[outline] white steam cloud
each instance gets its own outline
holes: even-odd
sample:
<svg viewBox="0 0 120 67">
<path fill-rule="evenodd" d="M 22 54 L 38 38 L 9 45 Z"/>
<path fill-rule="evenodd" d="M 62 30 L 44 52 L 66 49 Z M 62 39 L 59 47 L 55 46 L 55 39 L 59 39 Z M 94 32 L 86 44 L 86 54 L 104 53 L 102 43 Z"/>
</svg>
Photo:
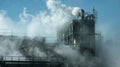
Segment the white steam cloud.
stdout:
<svg viewBox="0 0 120 67">
<path fill-rule="evenodd" d="M 23 36 L 27 36 L 32 38 L 37 37 L 46 37 L 47 41 L 50 42 L 54 42 L 57 38 L 57 28 L 61 26 L 65 23 L 67 22 L 71 22 L 73 18 L 72 13 L 72 9 L 73 11 L 74 7 L 69 7 L 63 4 L 59 1 L 53 0 L 47 0 L 47 2 L 46 3 L 48 8 L 50 12 L 48 15 L 47 11 L 41 11 L 38 13 L 34 15 L 35 14 L 32 14 L 28 13 L 27 8 L 24 8 L 22 13 L 19 14 L 19 18 L 20 20 L 16 22 L 17 21 L 12 20 L 9 16 L 8 18 L 6 11 L 2 10 L 0 10 L 0 35 L 8 35 Z M 11 55 L 9 54 L 13 51 L 17 51 L 16 46 L 18 46 L 18 44 L 14 43 L 18 41 L 12 41 L 11 40 L 11 39 L 5 39 L 5 42 L 3 39 L 3 42 L 0 42 L 0 50 L 2 51 L 1 54 L 6 55 L 6 53 L 7 51 L 8 53 L 7 55 Z M 1 40 L 3 38 L 1 37 L 0 37 Z M 13 46 L 11 45 L 12 43 L 13 42 Z M 10 51 L 10 52 L 8 51 L 9 49 Z M 5 54 L 3 54 L 4 52 Z M 8 48 L 9 47 L 11 48 Z"/>
<path fill-rule="evenodd" d="M 81 9 L 79 7 L 75 7 L 72 12 L 73 15 L 78 16 L 80 13 L 81 15 Z"/>
<path fill-rule="evenodd" d="M 75 16 L 77 16 L 80 12 L 81 14 L 80 9 L 79 7 L 73 7 L 67 6 L 61 3 L 61 1 L 55 0 L 47 0 L 46 4 L 50 12 L 48 15 L 47 11 L 41 11 L 35 15 L 33 14 L 28 13 L 27 8 L 24 8 L 22 13 L 20 13 L 19 18 L 20 20 L 16 22 L 9 17 L 7 15 L 6 11 L 2 10 L 0 10 L 0 35 L 11 35 L 24 36 L 28 36 L 32 38 L 39 36 L 40 37 L 46 37 L 48 41 L 48 42 L 55 41 L 57 36 L 57 28 L 63 24 L 67 22 L 71 22 L 73 18 L 73 14 Z M 18 50 L 19 45 L 18 42 L 21 42 L 21 38 L 20 40 L 13 41 L 10 39 L 6 39 L 2 40 L 1 41 L 2 37 L 0 37 L 0 56 L 16 56 L 21 55 Z M 111 65 L 108 67 L 118 67 L 120 66 L 119 63 L 120 61 L 119 48 L 113 47 L 114 46 L 113 43 L 114 44 L 116 44 L 116 46 L 120 47 L 119 44 L 120 36 L 117 40 L 117 42 L 115 41 L 111 43 L 111 42 L 108 44 L 108 41 L 107 43 L 104 43 L 109 45 L 103 45 L 102 44 L 102 48 L 109 53 L 110 56 L 109 56 L 111 60 L 106 64 Z M 86 62 L 85 60 L 86 58 L 81 56 L 79 57 L 79 55 L 77 51 L 67 46 L 63 45 L 60 46 L 55 48 L 54 50 L 58 53 L 68 58 L 76 57 L 74 59 L 76 62 L 77 60 L 76 58 L 80 58 L 80 60 L 84 60 L 79 62 L 81 63 Z M 104 32 L 101 34 L 105 35 L 112 31 L 108 30 L 110 28 L 104 28 L 105 26 L 104 27 L 100 27 L 100 31 Z M 94 66 L 95 60 L 92 60 L 92 62 L 88 62 L 88 64 L 94 64 L 90 66 Z M 36 49 L 36 53 L 38 54 L 42 54 L 43 53 L 37 50 L 39 49 Z M 105 56 L 106 56 L 105 53 L 100 53 L 103 54 Z M 110 45 L 109 44 L 111 44 L 113 45 Z M 114 30 L 113 32 L 115 32 Z M 71 60 L 73 60 L 72 58 Z M 84 63 L 83 65 L 85 65 Z M 107 31 L 109 32 L 106 32 Z M 107 33 L 104 33 L 105 32 Z M 118 53 L 115 53 L 116 52 Z M 112 54 L 113 53 L 115 54 Z"/>
<path fill-rule="evenodd" d="M 22 36 L 27 36 L 32 38 L 33 39 L 36 37 L 46 37 L 47 41 L 50 42 L 54 42 L 57 38 L 57 29 L 58 27 L 62 27 L 63 24 L 67 22 L 71 22 L 73 19 L 73 15 L 77 15 L 80 9 L 80 8 L 69 7 L 61 3 L 60 1 L 56 0 L 47 0 L 46 5 L 47 3 L 47 6 L 50 11 L 49 15 L 46 11 L 42 11 L 35 15 L 28 13 L 27 8 L 24 8 L 22 14 L 21 12 L 19 16 L 20 20 L 17 23 L 9 18 L 4 12 L 0 12 L 0 15 L 2 20 L 0 20 L 1 22 L 1 26 L 3 27 L 7 27 L 7 29 L 13 32 L 13 33 L 9 34 L 12 35 L 15 31 L 15 34 L 13 35 Z M 83 66 L 86 66 L 85 61 L 86 63 L 86 58 L 80 54 L 77 50 L 72 49 L 71 47 L 60 44 L 60 46 L 56 47 L 53 50 L 57 53 L 70 60 L 71 60 L 72 65 L 76 65 L 78 66 L 83 63 L 84 63 Z M 15 42 L 17 42 L 20 40 L 16 41 L 12 41 L 11 39 L 6 39 L 4 40 L 6 41 L 2 40 L 3 42 L 0 43 L 1 47 L 0 48 L 1 52 L 2 50 L 1 54 L 2 56 L 6 56 L 21 55 L 17 48 L 21 47 Z M 40 48 L 35 48 L 34 56 L 46 56 L 46 55 L 42 50 L 41 52 Z M 33 41 L 34 40 L 30 40 L 31 41 L 30 43 L 26 43 L 29 45 L 31 45 L 31 46 L 28 47 L 26 49 L 28 48 L 30 50 L 27 53 L 31 55 L 32 53 L 31 44 L 35 42 L 31 42 Z M 88 66 L 92 66 L 96 65 L 91 61 L 95 61 L 93 60 L 91 60 L 87 62 Z M 10 21 L 11 21 L 10 24 L 6 24 Z M 14 54 L 11 55 L 11 54 L 14 50 Z M 1 40 L 3 38 L 1 37 L 0 37 Z M 21 42 L 22 42 L 22 38 L 20 41 Z M 1 29 L 3 29 L 2 27 Z M 36 44 L 32 44 L 34 45 Z M 23 45 L 24 47 L 24 44 Z"/>
<path fill-rule="evenodd" d="M 104 62 L 103 61 L 104 67 L 119 67 L 120 66 L 119 61 L 120 63 L 120 52 L 119 54 L 120 48 L 119 50 L 120 46 L 120 36 L 119 35 L 120 31 L 118 30 L 117 25 L 120 25 L 115 23 L 116 22 L 113 22 L 114 24 L 112 24 L 108 22 L 103 24 L 98 23 L 97 25 L 98 25 L 97 29 L 98 28 L 97 30 L 101 31 L 102 37 L 102 44 L 98 46 L 100 47 L 98 48 L 99 50 L 100 56 Z"/>
<path fill-rule="evenodd" d="M 62 5 L 60 1 L 52 0 L 47 0 L 46 5 L 47 3 L 47 6 L 50 11 L 49 15 L 46 11 L 42 11 L 35 15 L 28 13 L 27 8 L 24 8 L 22 14 L 21 12 L 19 16 L 20 20 L 21 21 L 16 22 L 9 17 L 8 17 L 6 12 L 2 10 L 0 12 L 0 31 L 2 32 L 3 29 L 5 34 L 6 33 L 8 32 L 6 31 L 10 31 L 12 32 L 7 34 L 23 35 L 22 36 L 26 35 L 33 38 L 37 36 L 52 38 L 55 38 L 56 40 L 56 35 L 57 29 L 58 27 L 67 22 L 71 22 L 73 18 L 72 14 L 75 15 L 73 14 L 77 14 L 80 9 L 81 8 L 75 7 L 76 8 L 72 7 L 67 7 L 67 6 L 63 4 Z"/>
</svg>

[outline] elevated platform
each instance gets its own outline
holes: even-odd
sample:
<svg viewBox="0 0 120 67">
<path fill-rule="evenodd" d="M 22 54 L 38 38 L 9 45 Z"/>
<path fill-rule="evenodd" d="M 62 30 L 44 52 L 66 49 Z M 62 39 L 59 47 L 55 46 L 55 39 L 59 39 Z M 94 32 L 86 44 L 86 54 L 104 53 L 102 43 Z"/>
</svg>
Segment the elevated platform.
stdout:
<svg viewBox="0 0 120 67">
<path fill-rule="evenodd" d="M 23 57 L 13 56 L 7 56 L 5 57 L 0 57 L 0 67 L 65 67 L 64 63 L 64 59 L 60 58 L 39 58 L 41 57 L 37 58 L 33 58 L 29 59 L 29 60 Z"/>
</svg>

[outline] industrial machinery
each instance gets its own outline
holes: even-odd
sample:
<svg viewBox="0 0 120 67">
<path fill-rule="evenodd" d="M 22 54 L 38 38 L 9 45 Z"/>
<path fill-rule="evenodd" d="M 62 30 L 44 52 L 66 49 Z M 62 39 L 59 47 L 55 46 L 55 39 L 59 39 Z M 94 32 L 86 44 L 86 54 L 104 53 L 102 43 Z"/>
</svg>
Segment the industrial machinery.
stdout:
<svg viewBox="0 0 120 67">
<path fill-rule="evenodd" d="M 93 11 L 93 13 L 89 13 L 85 12 L 82 8 L 81 11 L 77 14 L 79 15 L 75 16 L 71 22 L 68 22 L 63 25 L 61 29 L 60 27 L 58 30 L 58 42 L 61 43 L 65 43 L 63 44 L 69 45 L 75 48 L 79 49 L 79 50 L 81 53 L 88 52 L 93 55 L 95 55 L 95 38 L 96 34 L 95 29 L 96 16 L 96 12 L 94 8 Z"/>
</svg>

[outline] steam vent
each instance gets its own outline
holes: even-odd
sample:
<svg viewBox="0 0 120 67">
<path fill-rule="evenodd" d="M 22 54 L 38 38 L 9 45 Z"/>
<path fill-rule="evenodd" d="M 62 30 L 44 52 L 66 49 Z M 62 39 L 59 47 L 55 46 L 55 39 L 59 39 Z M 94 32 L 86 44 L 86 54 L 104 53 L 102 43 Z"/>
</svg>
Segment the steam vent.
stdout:
<svg viewBox="0 0 120 67">
<path fill-rule="evenodd" d="M 0 43 L 3 44 L 7 41 L 8 42 L 6 45 L 16 44 L 20 44 L 14 48 L 20 52 L 21 56 L 5 56 L 6 54 L 0 57 L 0 67 L 91 67 L 96 67 L 95 65 L 91 66 L 88 63 L 88 66 L 87 65 L 88 62 L 86 61 L 88 60 L 89 61 L 91 62 L 91 58 L 96 56 L 95 48 L 96 36 L 95 28 L 96 18 L 96 12 L 94 8 L 92 13 L 88 13 L 81 9 L 77 14 L 73 14 L 73 18 L 71 22 L 66 22 L 66 23 L 61 26 L 63 27 L 58 28 L 57 33 L 57 41 L 54 43 L 47 43 L 45 37 L 38 37 L 32 38 L 32 39 L 26 36 L 22 38 L 14 35 L 1 35 L 0 38 Z M 61 50 L 57 52 L 57 47 L 61 45 L 62 44 L 66 45 L 64 46 L 68 46 L 72 49 L 73 49 L 73 55 L 69 57 L 66 56 L 67 53 L 64 54 L 66 55 L 62 55 L 62 49 L 59 49 Z M 78 59 L 84 56 L 87 56 L 87 59 L 83 63 L 82 59 Z M 79 51 L 78 52 L 78 55 L 77 53 L 75 50 Z M 66 51 L 68 49 L 64 50 Z M 69 47 L 65 47 L 67 48 Z"/>
</svg>

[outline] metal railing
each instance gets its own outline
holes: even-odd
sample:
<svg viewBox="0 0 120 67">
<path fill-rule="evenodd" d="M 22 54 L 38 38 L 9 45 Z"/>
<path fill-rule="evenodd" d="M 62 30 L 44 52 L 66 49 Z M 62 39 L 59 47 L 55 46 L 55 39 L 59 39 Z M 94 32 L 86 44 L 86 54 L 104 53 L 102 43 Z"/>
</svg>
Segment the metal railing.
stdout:
<svg viewBox="0 0 120 67">
<path fill-rule="evenodd" d="M 22 56 L 0 56 L 0 61 L 49 61 L 53 62 L 57 61 L 61 62 L 64 61 L 64 58 L 52 57 L 30 57 L 30 55 L 28 60 L 26 57 Z"/>
</svg>

